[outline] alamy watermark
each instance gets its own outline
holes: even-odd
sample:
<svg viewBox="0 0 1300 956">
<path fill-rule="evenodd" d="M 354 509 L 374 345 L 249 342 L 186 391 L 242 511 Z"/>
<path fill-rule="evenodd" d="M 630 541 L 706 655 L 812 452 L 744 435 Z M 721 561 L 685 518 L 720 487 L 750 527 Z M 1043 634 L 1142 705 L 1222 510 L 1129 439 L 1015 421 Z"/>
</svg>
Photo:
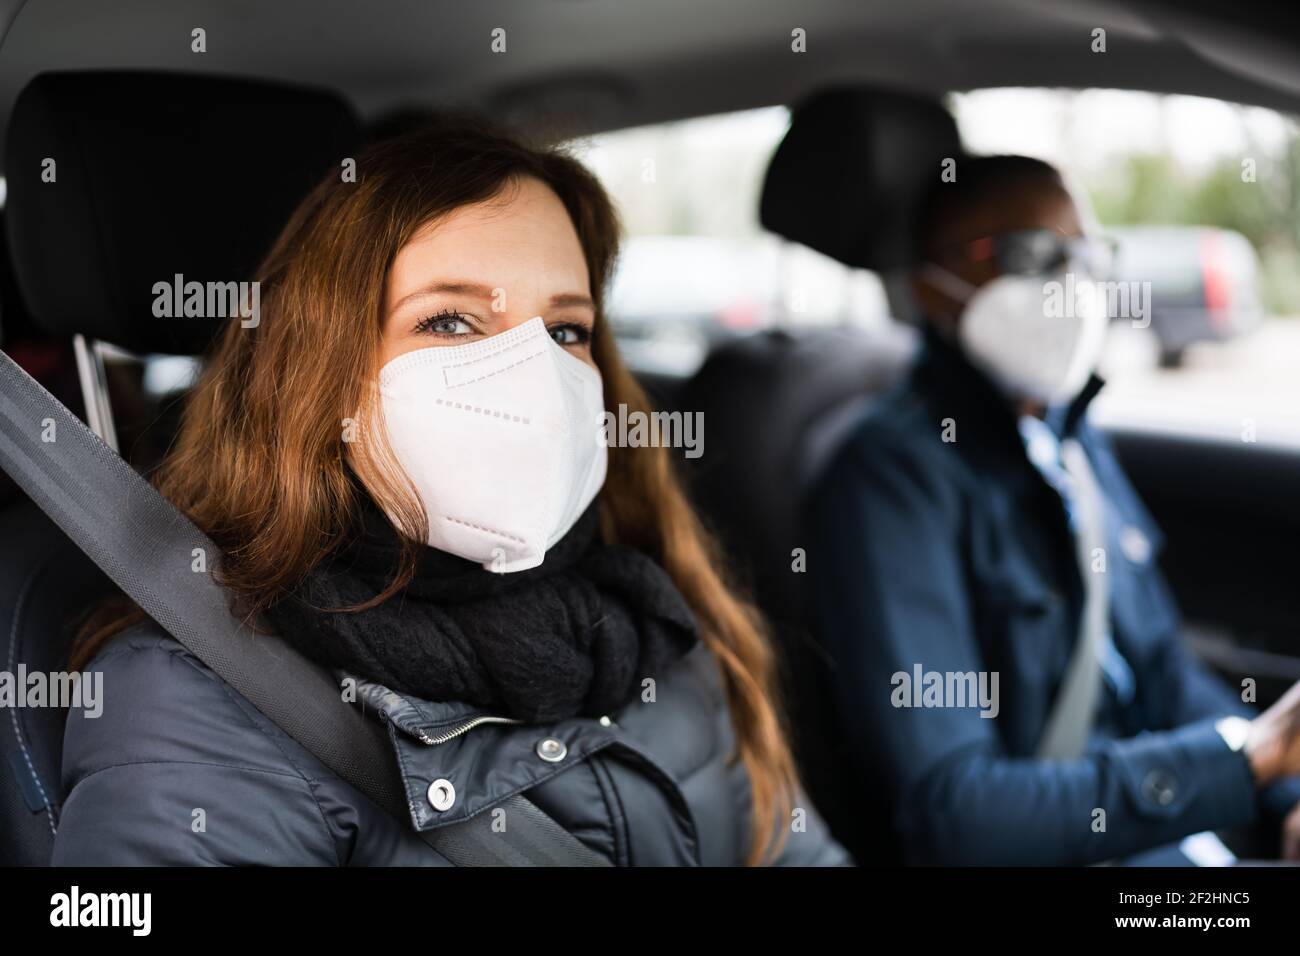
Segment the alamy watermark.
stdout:
<svg viewBox="0 0 1300 956">
<path fill-rule="evenodd" d="M 242 328 L 256 328 L 260 322 L 260 285 L 258 281 L 202 282 L 185 280 L 182 274 L 176 273 L 171 282 L 161 281 L 154 284 L 152 290 L 154 296 L 153 315 L 158 318 L 240 318 Z"/>
<path fill-rule="evenodd" d="M 1106 315 L 1111 319 L 1130 319 L 1134 328 L 1145 329 L 1151 324 L 1151 281 L 1107 281 L 1087 279 L 1077 281 L 1074 273 L 1067 273 L 1063 281 L 1054 279 L 1044 283 L 1044 315 L 1048 318 L 1072 318 L 1090 313 L 1095 306 L 1094 299 L 1103 303 Z"/>
<path fill-rule="evenodd" d="M 616 412 L 606 411 L 602 416 L 597 438 L 608 447 L 658 447 L 683 448 L 685 458 L 696 459 L 703 455 L 704 427 L 702 412 L 674 412 L 629 410 L 625 404 L 620 404 Z"/>
<path fill-rule="evenodd" d="M 103 699 L 103 672 L 51 672 L 29 671 L 21 662 L 15 672 L 0 671 L 0 708 L 80 708 L 87 718 L 97 718 L 102 715 Z"/>
<path fill-rule="evenodd" d="M 78 885 L 72 885 L 69 891 L 52 894 L 50 900 L 51 910 L 49 919 L 51 927 L 118 927 L 131 929 L 134 936 L 148 936 L 151 931 L 151 892 L 82 892 Z"/>
<path fill-rule="evenodd" d="M 921 663 L 916 663 L 911 673 L 899 670 L 891 676 L 891 684 L 895 687 L 891 694 L 891 703 L 896 708 L 979 708 L 981 718 L 995 718 L 999 712 L 999 672 L 977 671 L 954 672 L 926 671 Z"/>
</svg>

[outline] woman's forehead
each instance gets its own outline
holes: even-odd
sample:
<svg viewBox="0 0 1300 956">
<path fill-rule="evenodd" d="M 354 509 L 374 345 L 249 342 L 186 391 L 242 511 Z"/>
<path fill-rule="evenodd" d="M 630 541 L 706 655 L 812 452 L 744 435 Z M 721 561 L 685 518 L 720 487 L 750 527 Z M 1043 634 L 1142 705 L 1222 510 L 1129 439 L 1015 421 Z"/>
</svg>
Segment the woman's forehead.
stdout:
<svg viewBox="0 0 1300 956">
<path fill-rule="evenodd" d="M 565 207 L 550 189 L 533 179 L 506 193 L 487 201 L 464 206 L 421 228 L 397 254 L 390 279 L 390 302 L 396 302 L 437 275 L 453 276 L 467 281 L 492 285 L 565 284 L 576 286 L 573 291 L 587 291 L 587 267 L 581 244 Z"/>
</svg>

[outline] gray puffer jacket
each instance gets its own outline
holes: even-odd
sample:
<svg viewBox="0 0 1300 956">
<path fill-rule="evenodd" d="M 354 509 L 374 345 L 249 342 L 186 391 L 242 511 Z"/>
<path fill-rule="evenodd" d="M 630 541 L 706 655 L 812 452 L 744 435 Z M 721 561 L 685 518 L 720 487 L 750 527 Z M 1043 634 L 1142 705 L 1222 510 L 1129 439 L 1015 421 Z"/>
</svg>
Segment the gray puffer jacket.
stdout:
<svg viewBox="0 0 1300 956">
<path fill-rule="evenodd" d="M 477 721 L 484 713 L 464 704 L 426 702 L 359 680 L 357 705 L 387 722 L 410 805 L 410 820 L 398 820 L 331 772 L 153 622 L 126 631 L 100 651 L 87 670 L 103 672 L 103 706 L 98 718 L 76 709 L 68 716 L 63 759 L 64 803 L 55 844 L 54 865 L 450 865 L 414 832 L 465 820 L 521 792 L 570 832 L 616 865 L 734 865 L 744 862 L 749 839 L 750 791 L 743 765 L 727 759 L 735 740 L 717 663 L 704 646 L 699 644 L 658 681 L 655 703 L 633 702 L 607 720 L 570 719 L 538 727 Z M 847 865 L 852 862 L 805 800 L 791 822 L 773 823 L 790 829 L 779 865 Z"/>
</svg>

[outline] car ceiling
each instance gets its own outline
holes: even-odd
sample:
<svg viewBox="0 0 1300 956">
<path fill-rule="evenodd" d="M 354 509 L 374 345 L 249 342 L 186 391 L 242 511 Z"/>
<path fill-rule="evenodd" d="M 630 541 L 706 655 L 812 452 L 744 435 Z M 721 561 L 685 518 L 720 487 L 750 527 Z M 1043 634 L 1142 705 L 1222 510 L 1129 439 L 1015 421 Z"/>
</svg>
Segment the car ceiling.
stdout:
<svg viewBox="0 0 1300 956">
<path fill-rule="evenodd" d="M 1151 0 L 926 0 L 887 3 L 868 0 L 485 0 L 113 0 L 0 0 L 0 108 L 0 130 L 20 89 L 39 71 L 72 69 L 155 69 L 222 73 L 326 86 L 345 94 L 367 120 L 378 121 L 397 112 L 449 108 L 478 110 L 508 121 L 537 122 L 579 133 L 795 101 L 826 85 L 863 84 L 930 94 L 994 86 L 1111 87 L 1204 95 L 1295 112 L 1300 110 L 1300 41 L 1269 0 L 1230 4 L 1184 0 L 1176 4 Z M 795 26 L 807 31 L 807 54 L 792 54 L 790 35 Z M 207 53 L 190 52 L 190 30 L 206 29 Z M 490 52 L 491 30 L 506 28 L 507 53 Z M 1091 30 L 1107 29 L 1107 52 L 1091 52 Z"/>
</svg>

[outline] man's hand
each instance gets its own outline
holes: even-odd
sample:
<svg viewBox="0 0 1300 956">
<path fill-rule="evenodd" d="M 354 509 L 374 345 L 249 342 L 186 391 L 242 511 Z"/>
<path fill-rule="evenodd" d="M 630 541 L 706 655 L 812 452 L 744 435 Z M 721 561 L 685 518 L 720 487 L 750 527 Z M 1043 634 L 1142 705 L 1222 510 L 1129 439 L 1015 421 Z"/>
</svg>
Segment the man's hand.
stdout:
<svg viewBox="0 0 1300 956">
<path fill-rule="evenodd" d="M 1262 787 L 1281 777 L 1300 773 L 1300 682 L 1297 682 L 1275 703 L 1252 721 L 1245 751 L 1257 784 Z M 1295 816 L 1294 809 L 1288 818 L 1289 823 Z"/>
<path fill-rule="evenodd" d="M 1288 814 L 1282 826 L 1280 858 L 1292 862 L 1300 862 L 1300 802 L 1298 802 Z"/>
</svg>

